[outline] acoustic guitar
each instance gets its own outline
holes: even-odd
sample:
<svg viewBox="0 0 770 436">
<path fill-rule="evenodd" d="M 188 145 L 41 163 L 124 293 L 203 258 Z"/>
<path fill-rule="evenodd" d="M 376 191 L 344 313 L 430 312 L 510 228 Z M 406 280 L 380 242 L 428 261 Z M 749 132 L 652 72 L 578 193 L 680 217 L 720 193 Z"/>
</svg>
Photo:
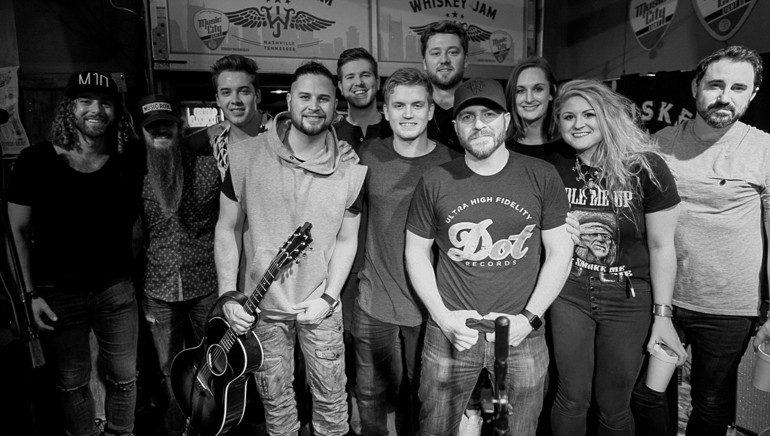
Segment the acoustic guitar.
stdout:
<svg viewBox="0 0 770 436">
<path fill-rule="evenodd" d="M 212 316 L 208 322 L 205 336 L 199 345 L 181 351 L 172 362 L 170 376 L 174 395 L 187 420 L 187 435 L 215 436 L 227 433 L 241 422 L 246 408 L 247 381 L 249 376 L 263 364 L 263 351 L 258 336 L 252 331 L 240 336 L 236 334 L 222 316 Z M 270 264 L 253 293 L 242 303 L 245 311 L 259 321 L 257 308 L 271 285 L 282 269 L 293 262 L 299 262 L 299 257 L 312 241 L 310 231 L 313 225 L 307 222 L 299 227 L 284 244 Z"/>
</svg>

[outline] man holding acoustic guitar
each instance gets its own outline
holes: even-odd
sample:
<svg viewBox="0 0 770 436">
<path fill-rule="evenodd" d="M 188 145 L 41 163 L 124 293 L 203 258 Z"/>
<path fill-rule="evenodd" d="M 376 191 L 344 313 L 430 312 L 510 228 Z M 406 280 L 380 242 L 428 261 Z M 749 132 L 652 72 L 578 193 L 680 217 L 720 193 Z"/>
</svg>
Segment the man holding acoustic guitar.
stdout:
<svg viewBox="0 0 770 436">
<path fill-rule="evenodd" d="M 341 159 L 336 136 L 330 128 L 336 104 L 334 76 L 321 64 L 310 62 L 295 70 L 287 100 L 289 111 L 277 115 L 265 133 L 228 146 L 230 165 L 225 177 L 220 198 L 220 213 L 215 235 L 215 256 L 220 294 L 231 299 L 223 304 L 224 316 L 235 335 L 243 335 L 251 330 L 244 354 L 249 355 L 261 344 L 263 364 L 254 370 L 257 388 L 264 406 L 268 432 L 272 435 L 296 435 L 300 427 L 293 387 L 293 360 L 295 341 L 301 346 L 306 360 L 307 378 L 313 397 L 313 428 L 317 435 L 345 435 L 348 431 L 346 403 L 342 318 L 338 298 L 355 256 L 360 215 L 360 192 L 366 172 L 365 167 Z M 265 271 L 269 269 L 285 237 L 305 221 L 313 224 L 313 244 L 303 260 L 277 273 L 273 283 L 259 305 L 260 313 L 254 318 L 242 305 L 245 296 L 236 291 L 241 248 L 247 260 L 245 295 L 251 294 Z"/>
</svg>

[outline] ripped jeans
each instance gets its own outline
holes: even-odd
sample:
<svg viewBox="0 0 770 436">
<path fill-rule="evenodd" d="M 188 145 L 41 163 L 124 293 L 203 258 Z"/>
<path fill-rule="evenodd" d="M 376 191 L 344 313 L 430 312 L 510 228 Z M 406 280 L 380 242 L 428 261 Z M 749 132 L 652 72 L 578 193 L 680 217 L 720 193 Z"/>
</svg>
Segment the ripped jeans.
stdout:
<svg viewBox="0 0 770 436">
<path fill-rule="evenodd" d="M 40 294 L 59 319 L 51 324 L 56 328 L 51 332 L 46 332 L 44 337 L 51 362 L 55 367 L 57 384 L 68 436 L 91 436 L 100 435 L 95 423 L 94 401 L 89 386 L 91 370 L 91 356 L 89 335 L 92 328 L 99 346 L 99 359 L 105 371 L 107 391 L 105 407 L 107 421 L 105 429 L 105 435 L 132 435 L 136 398 L 136 368 L 138 329 L 137 301 L 133 284 L 128 278 L 110 285 L 107 289 L 80 294 L 52 291 Z"/>
<path fill-rule="evenodd" d="M 263 364 L 255 373 L 256 383 L 264 408 L 268 433 L 273 436 L 296 435 L 300 427 L 298 418 L 296 398 L 293 386 L 294 362 L 294 345 L 298 342 L 305 357 L 306 379 L 311 388 L 313 405 L 312 420 L 315 435 L 340 436 L 348 432 L 347 402 L 342 310 L 338 310 L 317 325 L 298 323 L 294 320 L 260 320 L 255 329 L 262 345 L 264 356 Z"/>
</svg>

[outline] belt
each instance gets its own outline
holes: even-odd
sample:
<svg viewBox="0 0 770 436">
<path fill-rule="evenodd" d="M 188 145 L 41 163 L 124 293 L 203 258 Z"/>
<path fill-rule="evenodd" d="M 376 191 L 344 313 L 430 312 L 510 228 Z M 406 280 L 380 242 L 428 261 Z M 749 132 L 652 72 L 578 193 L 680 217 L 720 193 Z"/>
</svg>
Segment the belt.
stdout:
<svg viewBox="0 0 770 436">
<path fill-rule="evenodd" d="M 573 264 L 571 270 L 571 274 L 577 277 L 585 276 L 597 278 L 601 283 L 618 283 L 620 284 L 625 283 L 626 293 L 629 298 L 634 298 L 636 295 L 631 278 L 627 280 L 625 275 L 612 274 L 604 272 L 596 271 L 577 266 Z"/>
<path fill-rule="evenodd" d="M 606 283 L 622 283 L 626 280 L 624 275 L 612 274 L 606 272 L 596 271 L 584 268 L 573 264 L 571 270 L 571 274 L 577 277 L 585 276 L 598 278 L 601 282 Z"/>
</svg>

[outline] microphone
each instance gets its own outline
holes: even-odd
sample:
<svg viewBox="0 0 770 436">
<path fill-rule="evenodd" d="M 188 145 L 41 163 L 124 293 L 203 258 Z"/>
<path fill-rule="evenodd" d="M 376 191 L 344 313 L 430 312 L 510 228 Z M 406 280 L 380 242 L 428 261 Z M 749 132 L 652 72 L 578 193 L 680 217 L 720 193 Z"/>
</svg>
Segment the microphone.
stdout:
<svg viewBox="0 0 770 436">
<path fill-rule="evenodd" d="M 495 380 L 495 389 L 496 393 L 494 401 L 495 409 L 494 419 L 495 423 L 495 435 L 508 435 L 508 400 L 506 384 L 507 361 L 509 346 L 509 326 L 510 322 L 508 318 L 504 316 L 500 316 L 495 321 L 495 360 L 494 364 Z"/>
<path fill-rule="evenodd" d="M 10 118 L 10 116 L 9 112 L 3 109 L 0 109 L 0 125 L 4 124 L 8 122 Z"/>
</svg>

